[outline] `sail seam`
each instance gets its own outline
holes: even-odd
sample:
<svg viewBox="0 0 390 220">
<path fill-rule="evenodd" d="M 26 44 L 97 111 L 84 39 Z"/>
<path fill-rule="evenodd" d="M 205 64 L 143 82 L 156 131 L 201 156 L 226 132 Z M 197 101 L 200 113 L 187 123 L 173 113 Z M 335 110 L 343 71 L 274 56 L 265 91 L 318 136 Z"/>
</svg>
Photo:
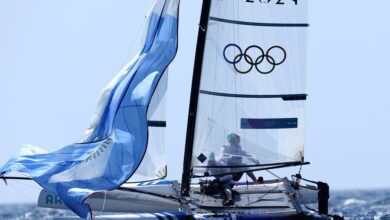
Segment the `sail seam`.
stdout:
<svg viewBox="0 0 390 220">
<path fill-rule="evenodd" d="M 309 24 L 305 23 L 266 23 L 250 22 L 244 21 L 232 20 L 214 17 L 210 17 L 210 20 L 215 21 L 233 24 L 245 25 L 254 26 L 273 27 L 309 27 Z"/>
</svg>

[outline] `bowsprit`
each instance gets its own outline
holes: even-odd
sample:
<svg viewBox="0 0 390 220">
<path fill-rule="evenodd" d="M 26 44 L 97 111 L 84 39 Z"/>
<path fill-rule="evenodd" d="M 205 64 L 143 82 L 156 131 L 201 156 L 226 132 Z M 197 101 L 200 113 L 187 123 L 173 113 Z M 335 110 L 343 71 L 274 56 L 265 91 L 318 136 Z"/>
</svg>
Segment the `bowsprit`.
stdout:
<svg viewBox="0 0 390 220">
<path fill-rule="evenodd" d="M 241 47 L 236 44 L 232 43 L 225 46 L 223 53 L 225 61 L 232 64 L 236 72 L 242 74 L 246 74 L 250 72 L 254 67 L 260 74 L 269 74 L 273 72 L 277 66 L 281 65 L 285 62 L 287 58 L 287 54 L 286 50 L 282 47 L 277 45 L 271 47 L 266 51 L 261 47 L 257 45 L 252 45 L 248 47 L 243 51 Z"/>
</svg>

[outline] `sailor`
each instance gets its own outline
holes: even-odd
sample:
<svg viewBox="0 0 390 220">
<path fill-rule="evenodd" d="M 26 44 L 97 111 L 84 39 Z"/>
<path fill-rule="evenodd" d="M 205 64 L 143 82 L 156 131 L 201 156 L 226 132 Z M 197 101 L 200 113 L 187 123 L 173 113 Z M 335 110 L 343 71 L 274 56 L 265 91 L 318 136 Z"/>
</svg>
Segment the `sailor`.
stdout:
<svg viewBox="0 0 390 220">
<path fill-rule="evenodd" d="M 240 136 L 234 133 L 229 133 L 227 137 L 228 144 L 222 146 L 221 152 L 221 156 L 227 165 L 225 166 L 232 166 L 243 167 L 246 165 L 243 161 L 243 157 L 247 158 L 255 164 L 259 164 L 259 161 L 255 159 L 252 155 L 248 154 L 245 150 L 243 150 L 240 144 Z M 244 173 L 245 172 L 236 172 L 240 170 L 236 168 L 231 170 L 235 173 L 233 177 L 234 181 L 239 181 L 243 175 Z M 253 181 L 257 183 L 257 181 L 256 177 L 253 172 L 250 171 L 246 172 L 246 173 Z"/>
<path fill-rule="evenodd" d="M 224 174 L 226 173 L 230 173 L 229 168 L 221 168 L 228 165 L 222 160 L 220 159 L 215 160 L 215 155 L 212 151 L 209 156 L 209 160 L 207 166 L 209 167 L 208 170 L 209 175 L 214 176 L 215 176 L 215 180 L 211 181 L 211 185 L 217 185 L 219 189 L 218 189 L 225 198 L 225 199 L 222 203 L 223 206 L 229 206 L 234 205 L 234 201 L 233 197 L 232 188 L 234 187 L 235 183 L 233 180 L 233 175 L 231 174 Z"/>
</svg>

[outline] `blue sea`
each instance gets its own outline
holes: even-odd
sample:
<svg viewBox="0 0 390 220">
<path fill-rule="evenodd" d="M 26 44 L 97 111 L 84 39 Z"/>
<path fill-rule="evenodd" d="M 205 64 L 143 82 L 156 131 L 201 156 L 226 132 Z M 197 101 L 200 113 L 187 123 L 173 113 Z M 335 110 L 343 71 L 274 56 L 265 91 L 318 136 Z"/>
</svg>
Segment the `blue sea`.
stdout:
<svg viewBox="0 0 390 220">
<path fill-rule="evenodd" d="M 366 220 L 390 220 L 390 189 L 388 190 L 376 190 L 354 191 L 342 191 L 332 192 L 332 195 L 330 199 L 330 213 L 334 213 L 345 216 L 347 219 Z"/>
<path fill-rule="evenodd" d="M 390 220 L 390 189 L 388 190 L 355 191 L 338 191 L 332 192 L 332 195 L 330 199 L 330 213 L 342 215 L 347 219 L 362 220 Z M 0 220 L 48 220 L 53 218 L 53 216 L 66 216 L 70 214 L 70 211 L 60 210 L 55 210 L 40 208 L 33 204 L 15 204 L 11 205 L 4 205 L 0 206 Z"/>
</svg>

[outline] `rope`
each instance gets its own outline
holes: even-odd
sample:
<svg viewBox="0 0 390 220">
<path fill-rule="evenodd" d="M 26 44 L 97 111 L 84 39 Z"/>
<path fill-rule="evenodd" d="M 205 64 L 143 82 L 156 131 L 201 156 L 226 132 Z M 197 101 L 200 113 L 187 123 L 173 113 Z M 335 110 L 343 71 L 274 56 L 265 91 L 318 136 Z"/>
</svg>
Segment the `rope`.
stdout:
<svg viewBox="0 0 390 220">
<path fill-rule="evenodd" d="M 10 186 L 17 192 L 32 202 L 34 202 L 36 201 L 29 196 L 18 189 L 11 184 L 8 185 Z"/>
<path fill-rule="evenodd" d="M 18 181 L 15 181 L 15 183 L 28 187 L 35 190 L 40 191 L 41 189 L 41 187 L 37 187 L 32 185 L 26 184 L 22 182 Z"/>
<path fill-rule="evenodd" d="M 266 171 L 275 177 L 279 180 L 283 179 L 282 178 L 269 170 L 266 170 Z"/>
<path fill-rule="evenodd" d="M 271 193 L 275 192 L 275 190 L 279 188 L 279 184 L 277 184 L 277 186 L 267 192 L 262 195 L 255 201 L 248 204 L 249 205 L 251 205 L 255 203 L 259 202 L 266 196 Z"/>
<path fill-rule="evenodd" d="M 107 195 L 107 191 L 105 191 L 104 194 L 105 194 L 103 202 L 103 205 L 101 211 L 103 212 L 105 209 L 106 199 Z"/>
</svg>

